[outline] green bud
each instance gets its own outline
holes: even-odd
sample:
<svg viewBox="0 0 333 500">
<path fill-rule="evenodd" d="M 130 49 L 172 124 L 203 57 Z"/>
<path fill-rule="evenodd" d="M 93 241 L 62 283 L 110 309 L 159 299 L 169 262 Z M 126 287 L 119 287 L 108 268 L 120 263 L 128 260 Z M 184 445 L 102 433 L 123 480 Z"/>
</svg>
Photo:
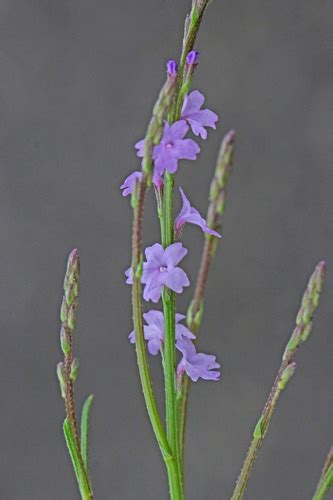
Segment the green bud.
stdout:
<svg viewBox="0 0 333 500">
<path fill-rule="evenodd" d="M 76 308 L 75 304 L 71 304 L 68 310 L 67 321 L 68 328 L 71 330 L 74 330 L 75 328 L 75 322 L 76 324 L 75 317 Z"/>
<path fill-rule="evenodd" d="M 60 320 L 62 323 L 66 322 L 68 313 L 68 307 L 67 305 L 65 296 L 64 295 L 62 302 L 60 312 Z"/>
<path fill-rule="evenodd" d="M 143 269 L 143 267 L 142 258 L 136 269 L 135 273 L 135 277 L 141 280 Z"/>
<path fill-rule="evenodd" d="M 78 373 L 79 361 L 77 358 L 73 358 L 71 365 L 70 376 L 71 380 L 74 382 L 76 381 Z"/>
<path fill-rule="evenodd" d="M 293 375 L 295 371 L 296 367 L 296 363 L 294 362 L 289 364 L 288 364 L 281 374 L 280 379 L 278 383 L 278 388 L 281 390 L 283 390 L 286 386 L 289 381 Z"/>
<path fill-rule="evenodd" d="M 260 439 L 264 437 L 263 426 L 263 416 L 261 416 L 255 427 L 254 431 L 253 432 L 253 438 L 258 439 Z"/>
<path fill-rule="evenodd" d="M 79 292 L 79 285 L 76 281 L 76 283 L 70 284 L 65 291 L 65 296 L 67 304 L 69 305 L 73 304 L 76 299 L 77 299 Z"/>
<path fill-rule="evenodd" d="M 311 332 L 312 328 L 312 321 L 310 321 L 304 328 L 301 334 L 301 341 L 304 342 L 307 340 Z"/>
<path fill-rule="evenodd" d="M 65 355 L 69 353 L 70 351 L 70 345 L 68 341 L 66 330 L 66 329 L 64 325 L 62 325 L 60 333 L 60 341 L 62 350 Z"/>
<path fill-rule="evenodd" d="M 60 387 L 61 392 L 61 396 L 65 399 L 66 389 L 66 376 L 65 372 L 64 363 L 63 362 L 59 362 L 57 365 L 57 367 L 56 371 Z"/>
</svg>

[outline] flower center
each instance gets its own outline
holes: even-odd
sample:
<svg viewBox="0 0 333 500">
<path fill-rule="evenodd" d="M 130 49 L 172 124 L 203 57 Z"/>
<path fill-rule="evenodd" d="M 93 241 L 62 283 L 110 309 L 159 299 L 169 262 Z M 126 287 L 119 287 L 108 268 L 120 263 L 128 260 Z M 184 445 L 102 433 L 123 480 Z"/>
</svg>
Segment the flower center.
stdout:
<svg viewBox="0 0 333 500">
<path fill-rule="evenodd" d="M 171 143 L 167 143 L 165 147 L 168 149 L 171 149 L 173 146 L 173 144 Z"/>
<path fill-rule="evenodd" d="M 162 273 L 166 271 L 167 271 L 167 267 L 163 266 L 160 266 L 159 271 Z"/>
</svg>

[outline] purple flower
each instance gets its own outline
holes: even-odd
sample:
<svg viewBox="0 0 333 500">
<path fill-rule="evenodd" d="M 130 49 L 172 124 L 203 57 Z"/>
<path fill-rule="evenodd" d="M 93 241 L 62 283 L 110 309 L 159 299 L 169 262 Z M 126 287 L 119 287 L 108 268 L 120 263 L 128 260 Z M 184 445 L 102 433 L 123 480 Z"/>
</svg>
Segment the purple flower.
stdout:
<svg viewBox="0 0 333 500">
<path fill-rule="evenodd" d="M 161 311 L 151 310 L 146 313 L 142 314 L 147 324 L 144 327 L 144 336 L 148 343 L 148 350 L 151 355 L 156 355 L 161 350 L 164 339 L 164 316 Z M 185 316 L 181 314 L 176 314 L 176 325 L 175 332 L 176 340 L 189 339 L 194 339 L 195 335 L 185 326 L 177 323 L 185 318 Z M 129 336 L 130 343 L 135 343 L 135 333 L 133 330 Z"/>
<path fill-rule="evenodd" d="M 185 97 L 183 105 L 181 114 L 181 118 L 187 121 L 191 127 L 192 131 L 196 136 L 200 135 L 202 139 L 207 139 L 207 130 L 203 127 L 210 127 L 216 130 L 216 126 L 215 124 L 218 119 L 218 117 L 215 113 L 208 109 L 200 109 L 204 102 L 204 96 L 197 90 L 192 92 Z"/>
<path fill-rule="evenodd" d="M 183 354 L 183 358 L 178 365 L 177 370 L 177 378 L 178 380 L 182 373 L 186 372 L 189 377 L 195 382 L 200 378 L 207 380 L 219 380 L 220 376 L 220 371 L 215 370 L 220 368 L 220 364 L 216 362 L 216 357 L 213 355 L 209 355 L 201 353 L 197 353 L 194 345 L 189 339 L 182 339 L 176 342 L 177 349 Z"/>
<path fill-rule="evenodd" d="M 154 147 L 153 154 L 155 169 L 155 174 L 161 176 L 166 170 L 172 173 L 176 173 L 178 166 L 178 160 L 183 159 L 195 160 L 200 150 L 200 148 L 193 139 L 183 139 L 189 129 L 189 128 L 185 120 L 180 120 L 171 125 L 166 122 L 164 126 L 163 134 L 160 144 Z M 144 139 L 135 144 L 138 157 L 143 157 L 143 153 Z"/>
<path fill-rule="evenodd" d="M 190 202 L 187 198 L 182 188 L 179 188 L 180 193 L 182 198 L 183 204 L 182 208 L 175 220 L 175 229 L 176 235 L 180 234 L 183 228 L 186 223 L 191 223 L 197 225 L 206 233 L 219 237 L 222 237 L 219 233 L 209 228 L 207 224 L 205 219 L 201 216 L 197 209 L 191 206 Z"/>
<path fill-rule="evenodd" d="M 126 178 L 123 183 L 119 188 L 123 190 L 122 195 L 125 197 L 133 193 L 136 181 L 137 181 L 141 182 L 142 176 L 142 172 L 138 171 L 135 171 Z"/>
<path fill-rule="evenodd" d="M 181 243 L 175 243 L 164 249 L 161 244 L 157 243 L 145 249 L 145 254 L 147 261 L 143 265 L 143 272 L 141 281 L 145 286 L 143 297 L 146 301 L 151 300 L 156 303 L 160 299 L 164 285 L 177 293 L 181 293 L 184 287 L 189 286 L 190 282 L 185 272 L 180 268 L 177 265 L 187 253 L 187 249 L 185 249 Z M 133 283 L 131 267 L 125 273 L 127 278 L 126 283 L 131 284 Z"/>
<path fill-rule="evenodd" d="M 119 188 L 123 190 L 122 195 L 125 197 L 133 193 L 137 179 L 140 183 L 142 179 L 142 172 L 140 171 L 135 171 L 127 177 L 123 183 Z M 153 182 L 156 187 L 160 189 L 163 185 L 163 180 L 159 175 L 155 174 L 153 176 Z"/>
</svg>

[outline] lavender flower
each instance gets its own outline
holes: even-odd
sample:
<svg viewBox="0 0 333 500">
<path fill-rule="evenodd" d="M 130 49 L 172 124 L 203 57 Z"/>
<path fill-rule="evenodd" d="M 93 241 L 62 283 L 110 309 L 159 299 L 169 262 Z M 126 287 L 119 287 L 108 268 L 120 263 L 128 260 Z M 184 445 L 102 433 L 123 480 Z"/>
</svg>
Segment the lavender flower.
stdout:
<svg viewBox="0 0 333 500">
<path fill-rule="evenodd" d="M 144 336 L 148 343 L 148 350 L 151 355 L 156 355 L 162 349 L 162 345 L 164 341 L 164 315 L 161 311 L 151 310 L 146 313 L 142 314 L 147 324 L 144 327 Z M 184 325 L 178 323 L 182 320 L 186 317 L 181 314 L 176 314 L 176 325 L 175 332 L 176 340 L 189 339 L 194 339 L 195 335 Z M 129 340 L 133 345 L 135 342 L 135 331 L 132 331 L 129 335 Z"/>
<path fill-rule="evenodd" d="M 210 234 L 214 236 L 221 237 L 219 233 L 209 228 L 206 221 L 200 214 L 197 209 L 191 206 L 190 202 L 187 198 L 182 188 L 179 188 L 180 193 L 182 198 L 183 204 L 182 208 L 175 220 L 175 232 L 178 237 L 186 223 L 191 223 L 197 225 L 206 233 Z"/>
<path fill-rule="evenodd" d="M 128 176 L 120 187 L 123 190 L 122 195 L 125 197 L 133 193 L 136 181 L 138 180 L 140 183 L 142 179 L 142 172 L 138 171 L 134 171 L 133 173 Z M 153 183 L 156 187 L 160 189 L 163 185 L 163 180 L 159 175 L 155 174 L 153 176 Z"/>
<path fill-rule="evenodd" d="M 153 156 L 155 168 L 155 174 L 161 176 L 166 170 L 172 173 L 176 173 L 178 166 L 178 160 L 183 159 L 195 160 L 200 150 L 200 148 L 193 139 L 184 139 L 184 138 L 189 129 L 189 128 L 185 120 L 180 120 L 171 125 L 166 122 L 164 126 L 164 130 L 160 144 L 154 147 Z M 138 157 L 143 157 L 143 153 L 144 139 L 135 144 Z"/>
<path fill-rule="evenodd" d="M 142 176 L 142 172 L 138 171 L 134 171 L 133 173 L 128 176 L 120 187 L 123 191 L 121 195 L 125 197 L 133 193 L 136 181 L 137 181 L 141 182 Z"/>
<path fill-rule="evenodd" d="M 181 115 L 181 119 L 186 120 L 191 127 L 192 131 L 196 136 L 200 135 L 202 139 L 207 139 L 207 130 L 203 127 L 210 127 L 216 130 L 216 124 L 218 117 L 215 113 L 208 109 L 201 109 L 204 102 L 204 95 L 197 90 L 192 92 L 185 97 L 182 109 Z"/>
<path fill-rule="evenodd" d="M 201 353 L 197 353 L 194 345 L 189 339 L 182 339 L 176 342 L 177 349 L 183 354 L 183 358 L 178 365 L 177 370 L 177 378 L 179 379 L 182 373 L 186 372 L 189 377 L 195 382 L 200 378 L 207 380 L 219 380 L 220 376 L 220 371 L 215 370 L 220 368 L 220 364 L 216 362 L 216 357 L 213 355 L 209 355 Z"/>
<path fill-rule="evenodd" d="M 180 268 L 177 265 L 187 253 L 187 249 L 185 249 L 181 243 L 175 243 L 164 249 L 161 244 L 156 243 L 146 248 L 145 253 L 147 261 L 143 265 L 143 272 L 141 281 L 145 286 L 143 297 L 146 301 L 150 300 L 157 303 L 161 296 L 164 285 L 177 293 L 181 293 L 184 287 L 189 286 L 190 282 L 185 272 Z M 125 273 L 127 277 L 126 283 L 133 284 L 132 273 L 132 269 L 128 268 Z"/>
</svg>

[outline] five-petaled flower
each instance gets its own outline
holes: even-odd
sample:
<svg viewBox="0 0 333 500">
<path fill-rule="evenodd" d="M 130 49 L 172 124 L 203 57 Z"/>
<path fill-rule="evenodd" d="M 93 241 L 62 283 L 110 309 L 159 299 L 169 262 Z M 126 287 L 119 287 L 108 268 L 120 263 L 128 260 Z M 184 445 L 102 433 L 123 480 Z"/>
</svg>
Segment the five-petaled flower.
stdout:
<svg viewBox="0 0 333 500">
<path fill-rule="evenodd" d="M 197 209 L 191 206 L 190 202 L 181 187 L 179 189 L 182 199 L 183 205 L 181 210 L 175 220 L 175 228 L 176 238 L 180 235 L 185 224 L 189 223 L 197 225 L 201 228 L 203 232 L 210 234 L 214 236 L 221 237 L 219 233 L 212 229 L 208 227 L 206 220 L 201 216 Z"/>
<path fill-rule="evenodd" d="M 191 127 L 192 131 L 196 136 L 200 135 L 202 139 L 207 139 L 207 132 L 205 127 L 210 127 L 216 130 L 216 124 L 218 117 L 214 112 L 208 109 L 201 109 L 204 102 L 204 95 L 198 91 L 193 91 L 185 97 L 181 113 L 181 119 L 186 120 Z"/>
<path fill-rule="evenodd" d="M 162 245 L 158 243 L 146 248 L 145 253 L 147 261 L 143 263 L 143 272 L 141 282 L 145 285 L 143 297 L 146 301 L 150 301 L 157 303 L 161 296 L 164 286 L 167 287 L 177 293 L 181 293 L 184 287 L 189 286 L 190 282 L 185 272 L 177 265 L 187 253 L 187 249 L 183 247 L 182 243 L 177 242 L 170 245 L 164 249 Z M 133 284 L 132 271 L 130 267 L 125 273 L 127 279 L 126 283 Z"/>
<path fill-rule="evenodd" d="M 144 325 L 144 337 L 148 342 L 148 350 L 151 355 L 155 355 L 162 350 L 162 346 L 164 341 L 164 315 L 161 311 L 155 310 L 151 310 L 146 313 L 142 314 L 147 324 L 148 325 Z M 185 318 L 185 316 L 177 313 L 175 319 L 175 333 L 176 341 L 180 341 L 183 339 L 194 339 L 195 335 L 184 325 L 178 323 Z M 129 335 L 129 339 L 131 343 L 135 343 L 135 333 L 133 330 Z"/>
<path fill-rule="evenodd" d="M 201 353 L 197 353 L 194 345 L 189 339 L 182 339 L 176 342 L 177 349 L 181 352 L 183 356 L 177 368 L 177 380 L 184 372 L 195 382 L 200 378 L 207 380 L 219 380 L 220 376 L 220 371 L 218 371 L 220 364 L 216 362 L 216 357 L 213 355 L 209 355 Z"/>
<path fill-rule="evenodd" d="M 201 149 L 193 139 L 184 139 L 184 138 L 189 129 L 189 128 L 185 120 L 180 120 L 171 125 L 166 122 L 164 126 L 163 133 L 160 143 L 154 147 L 153 154 L 155 173 L 160 176 L 166 171 L 167 171 L 173 174 L 177 171 L 178 165 L 178 160 L 183 159 L 195 160 Z M 143 157 L 144 140 L 140 140 L 135 146 L 139 157 Z"/>
</svg>

